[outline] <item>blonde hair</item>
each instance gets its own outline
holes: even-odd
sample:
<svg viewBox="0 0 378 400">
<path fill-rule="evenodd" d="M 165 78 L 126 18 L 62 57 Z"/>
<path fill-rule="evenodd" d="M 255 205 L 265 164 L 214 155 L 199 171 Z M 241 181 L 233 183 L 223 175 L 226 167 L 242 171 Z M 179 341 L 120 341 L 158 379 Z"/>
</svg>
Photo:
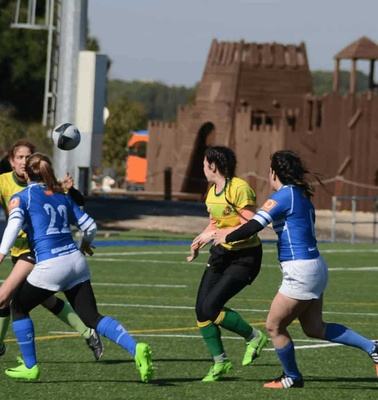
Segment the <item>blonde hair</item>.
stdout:
<svg viewBox="0 0 378 400">
<path fill-rule="evenodd" d="M 37 182 L 43 182 L 51 191 L 59 193 L 65 193 L 61 182 L 57 180 L 50 159 L 45 154 L 39 153 L 34 153 L 27 159 L 26 163 L 25 170 L 31 180 Z"/>
</svg>

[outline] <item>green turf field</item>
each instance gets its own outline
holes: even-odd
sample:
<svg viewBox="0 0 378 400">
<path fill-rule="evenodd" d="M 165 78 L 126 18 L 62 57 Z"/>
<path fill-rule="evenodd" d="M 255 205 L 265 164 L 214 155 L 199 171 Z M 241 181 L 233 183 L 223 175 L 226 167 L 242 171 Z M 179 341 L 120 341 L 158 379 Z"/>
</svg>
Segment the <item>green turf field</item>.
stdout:
<svg viewBox="0 0 378 400">
<path fill-rule="evenodd" d="M 211 383 L 200 382 L 212 363 L 197 330 L 193 307 L 197 288 L 207 256 L 207 250 L 202 252 L 199 258 L 189 265 L 185 260 L 189 246 L 156 245 L 141 246 L 97 247 L 95 255 L 89 259 L 92 273 L 92 280 L 100 312 L 117 318 L 138 340 L 147 342 L 152 346 L 155 369 L 154 380 L 148 384 L 141 383 L 133 361 L 127 352 L 104 338 L 105 352 L 100 362 L 95 361 L 84 340 L 48 312 L 40 307 L 32 312 L 36 333 L 36 345 L 41 374 L 38 382 L 13 381 L 0 370 L 0 399 L 179 399 L 252 399 L 256 400 L 289 399 L 336 399 L 378 399 L 378 382 L 371 359 L 364 353 L 356 349 L 333 345 L 305 338 L 296 322 L 290 328 L 297 348 L 297 359 L 305 380 L 305 389 L 275 390 L 263 389 L 261 384 L 281 374 L 281 367 L 270 343 L 253 366 L 241 367 L 245 346 L 243 340 L 223 330 L 224 345 L 234 367 L 222 381 Z M 378 249 L 376 245 L 319 244 L 330 267 L 330 281 L 325 297 L 325 320 L 342 323 L 372 339 L 378 339 Z M 280 282 L 275 244 L 266 244 L 264 248 L 263 268 L 257 280 L 228 304 L 237 310 L 254 326 L 263 329 L 268 308 Z M 15 366 L 19 352 L 11 329 L 8 330 L 6 354 L 0 358 L 0 369 Z M 189 236 L 132 232 L 119 236 L 110 236 L 108 240 L 143 239 L 183 240 Z M 8 259 L 0 268 L 0 279 L 4 279 L 11 266 Z"/>
</svg>

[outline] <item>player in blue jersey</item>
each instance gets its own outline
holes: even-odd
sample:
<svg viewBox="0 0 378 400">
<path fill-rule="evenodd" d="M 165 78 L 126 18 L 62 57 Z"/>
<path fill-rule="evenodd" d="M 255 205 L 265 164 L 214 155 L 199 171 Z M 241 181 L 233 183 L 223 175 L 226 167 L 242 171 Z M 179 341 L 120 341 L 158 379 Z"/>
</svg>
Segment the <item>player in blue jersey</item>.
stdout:
<svg viewBox="0 0 378 400">
<path fill-rule="evenodd" d="M 84 254 L 93 255 L 91 244 L 96 234 L 97 226 L 93 219 L 83 211 L 65 194 L 61 182 L 57 181 L 49 158 L 41 153 L 34 153 L 26 160 L 25 173 L 28 183 L 26 188 L 12 197 L 9 206 L 9 217 L 0 248 L 0 264 L 13 245 L 21 228 L 25 230 L 36 259 L 36 264 L 24 282 L 15 293 L 11 306 L 13 321 L 13 327 L 23 358 L 20 366 L 7 369 L 4 373 L 13 378 L 21 378 L 30 380 L 39 379 L 39 368 L 36 358 L 33 323 L 28 314 L 31 310 L 58 291 L 62 291 L 83 322 L 88 326 L 127 350 L 134 358 L 143 382 L 147 382 L 151 379 L 153 371 L 150 347 L 144 343 L 138 343 L 117 320 L 107 316 L 103 316 L 98 313 L 96 302 L 90 281 L 90 272 Z M 85 233 L 79 251 L 72 237 L 70 227 L 73 223 Z"/>
<path fill-rule="evenodd" d="M 282 150 L 274 153 L 271 157 L 269 176 L 270 183 L 274 192 L 250 221 L 228 235 L 217 231 L 213 243 L 226 243 L 247 238 L 272 224 L 278 238 L 278 257 L 283 275 L 282 283 L 271 305 L 266 323 L 266 327 L 283 368 L 283 375 L 267 383 L 263 387 L 277 389 L 303 387 L 303 379 L 296 362 L 293 342 L 287 328 L 297 317 L 306 336 L 359 348 L 369 354 L 375 364 L 377 377 L 378 375 L 378 341 L 374 342 L 340 324 L 324 322 L 322 317 L 323 295 L 328 279 L 328 266 L 318 251 L 314 228 L 315 220 L 315 212 L 311 201 L 312 187 L 305 179 L 307 171 L 298 155 L 290 151 Z"/>
<path fill-rule="evenodd" d="M 0 288 L 0 357 L 4 354 L 6 350 L 4 339 L 7 332 L 10 319 L 10 311 L 9 304 L 16 289 L 25 279 L 34 267 L 35 261 L 33 253 L 30 249 L 26 234 L 21 230 L 18 235 L 17 239 L 11 250 L 13 268 L 9 275 L 4 281 Z M 21 139 L 15 142 L 10 149 L 9 156 L 13 171 L 0 175 L 0 203 L 7 217 L 9 213 L 9 202 L 12 196 L 24 189 L 28 185 L 24 176 L 26 160 L 31 154 L 35 152 L 35 146 L 27 140 Z M 69 304 L 56 296 L 52 296 L 41 304 L 64 322 L 82 335 L 85 339 L 87 344 L 92 351 L 96 360 L 100 359 L 103 353 L 103 346 L 100 337 L 95 330 L 87 327 L 80 319 Z M 85 200 L 83 195 L 74 187 L 72 178 L 67 174 L 62 183 L 65 190 L 74 202 L 80 206 L 84 205 Z"/>
</svg>

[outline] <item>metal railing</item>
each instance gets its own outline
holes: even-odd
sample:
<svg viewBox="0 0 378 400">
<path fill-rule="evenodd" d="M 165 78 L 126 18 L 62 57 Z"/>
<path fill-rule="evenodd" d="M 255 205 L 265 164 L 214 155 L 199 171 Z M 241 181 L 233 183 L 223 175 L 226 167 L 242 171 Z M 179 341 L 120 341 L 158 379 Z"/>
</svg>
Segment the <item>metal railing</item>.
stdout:
<svg viewBox="0 0 378 400">
<path fill-rule="evenodd" d="M 347 224 L 351 225 L 350 241 L 353 245 L 356 241 L 357 234 L 356 229 L 358 225 L 363 224 L 368 224 L 372 225 L 372 242 L 376 244 L 377 238 L 376 230 L 378 222 L 377 219 L 378 197 L 371 197 L 349 196 L 332 196 L 332 216 L 331 237 L 331 241 L 334 242 L 336 241 L 336 224 Z M 342 219 L 338 218 L 338 214 L 337 207 L 339 201 L 346 201 L 351 201 L 351 208 L 350 219 Z M 372 202 L 372 207 L 371 212 L 367 214 L 367 218 L 363 219 L 358 219 L 357 210 L 357 202 L 368 201 Z"/>
</svg>

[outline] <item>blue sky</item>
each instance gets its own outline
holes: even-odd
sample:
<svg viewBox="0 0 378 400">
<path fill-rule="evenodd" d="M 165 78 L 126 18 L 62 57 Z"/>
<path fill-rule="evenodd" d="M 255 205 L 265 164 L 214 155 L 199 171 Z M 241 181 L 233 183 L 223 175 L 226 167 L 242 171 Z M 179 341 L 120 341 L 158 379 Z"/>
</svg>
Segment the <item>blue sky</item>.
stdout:
<svg viewBox="0 0 378 400">
<path fill-rule="evenodd" d="M 101 52 L 107 54 L 113 63 L 110 72 L 110 79 L 136 80 L 145 79 L 158 80 L 170 85 L 179 85 L 192 86 L 201 79 L 211 42 L 214 38 L 220 41 L 238 41 L 242 39 L 247 42 L 297 44 L 303 41 L 306 45 L 309 62 L 311 70 L 333 70 L 334 64 L 333 57 L 342 49 L 362 36 L 366 36 L 378 43 L 378 0 L 88 0 L 88 13 L 90 34 L 99 39 Z M 367 62 L 359 62 L 358 69 L 367 70 Z M 350 62 L 345 61 L 341 64 L 343 69 L 350 69 Z"/>
</svg>

